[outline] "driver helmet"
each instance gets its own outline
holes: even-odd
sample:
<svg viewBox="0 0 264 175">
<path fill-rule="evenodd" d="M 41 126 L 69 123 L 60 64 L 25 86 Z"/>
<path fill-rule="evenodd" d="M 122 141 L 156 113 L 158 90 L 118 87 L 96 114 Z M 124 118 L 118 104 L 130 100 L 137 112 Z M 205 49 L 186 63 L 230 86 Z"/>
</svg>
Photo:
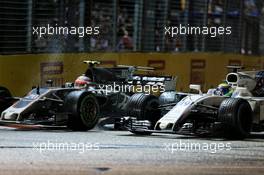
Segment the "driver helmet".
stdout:
<svg viewBox="0 0 264 175">
<path fill-rule="evenodd" d="M 228 83 L 224 82 L 224 83 L 219 84 L 217 88 L 217 90 L 220 96 L 221 95 L 225 95 L 229 93 L 231 88 L 231 87 Z"/>
<path fill-rule="evenodd" d="M 90 78 L 84 75 L 82 75 L 78 77 L 75 81 L 74 85 L 75 87 L 84 88 L 92 84 L 92 83 Z"/>
</svg>

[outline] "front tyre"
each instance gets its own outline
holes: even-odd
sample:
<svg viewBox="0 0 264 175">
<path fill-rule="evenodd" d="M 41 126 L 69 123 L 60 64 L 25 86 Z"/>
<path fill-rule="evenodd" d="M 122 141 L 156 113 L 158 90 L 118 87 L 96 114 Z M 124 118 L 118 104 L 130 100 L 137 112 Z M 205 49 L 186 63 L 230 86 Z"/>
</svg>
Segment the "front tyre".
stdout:
<svg viewBox="0 0 264 175">
<path fill-rule="evenodd" d="M 85 94 L 81 95 L 77 98 L 76 97 L 74 98 L 76 103 L 74 106 L 76 107 L 71 109 L 68 120 L 68 128 L 75 131 L 86 131 L 91 129 L 95 127 L 95 126 L 98 122 L 99 116 L 98 118 L 99 110 L 99 106 L 96 97 L 92 94 L 83 93 Z M 74 103 L 74 99 L 72 102 Z"/>
<path fill-rule="evenodd" d="M 126 106 L 127 115 L 133 117 L 134 117 L 138 120 L 148 120 L 151 124 L 151 129 L 153 129 L 155 124 L 159 120 L 161 116 L 159 107 L 159 102 L 158 98 L 153 95 L 149 95 L 141 93 L 137 93 L 137 94 L 132 95 L 128 101 L 128 102 Z"/>
<path fill-rule="evenodd" d="M 232 139 L 242 139 L 248 136 L 251 130 L 252 120 L 252 110 L 250 105 L 245 99 L 233 98 L 226 98 L 221 104 L 218 113 L 218 118 L 219 120 L 222 124 L 222 126 L 224 137 Z"/>
</svg>

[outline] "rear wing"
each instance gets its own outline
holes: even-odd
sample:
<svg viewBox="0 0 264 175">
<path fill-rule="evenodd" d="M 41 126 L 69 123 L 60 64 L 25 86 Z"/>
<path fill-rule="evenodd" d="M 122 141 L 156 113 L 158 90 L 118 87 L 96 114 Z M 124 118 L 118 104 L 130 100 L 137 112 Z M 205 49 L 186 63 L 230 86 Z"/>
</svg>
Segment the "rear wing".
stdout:
<svg viewBox="0 0 264 175">
<path fill-rule="evenodd" d="M 154 72 L 156 68 L 150 67 L 140 66 L 122 65 L 118 65 L 111 68 L 97 67 L 95 66 L 100 64 L 100 62 L 99 61 L 87 60 L 88 61 L 83 61 L 84 63 L 89 65 L 89 67 L 85 74 L 87 76 L 92 77 L 93 81 L 100 84 L 106 84 L 117 83 L 122 84 L 141 85 L 143 86 L 146 85 L 154 86 L 152 85 L 163 86 L 165 90 L 165 91 L 169 91 L 176 90 L 176 83 L 177 77 L 169 76 L 152 75 L 148 75 L 148 73 L 136 74 L 139 72 Z"/>
<path fill-rule="evenodd" d="M 136 71 L 153 71 L 156 69 L 152 67 L 139 66 L 123 65 L 117 65 L 116 68 L 125 68 L 130 69 Z M 90 66 L 94 67 L 96 65 L 100 65 L 101 63 L 100 61 L 92 60 L 86 60 L 84 61 L 83 62 L 83 63 L 88 64 Z"/>
<path fill-rule="evenodd" d="M 155 85 L 160 86 L 164 86 L 165 91 L 175 91 L 176 89 L 177 77 L 171 76 L 164 76 L 146 75 L 140 75 L 138 74 L 133 76 L 133 80 L 127 82 L 130 84 L 137 85 L 148 85 L 153 86 Z"/>
<path fill-rule="evenodd" d="M 239 71 L 237 70 L 242 70 L 245 68 L 242 66 L 236 66 L 230 65 L 225 67 L 229 70 L 231 70 L 231 72 L 236 73 Z"/>
<path fill-rule="evenodd" d="M 152 67 L 138 66 L 123 65 L 117 65 L 117 67 L 122 68 L 127 68 L 134 69 L 134 71 L 142 71 L 151 72 L 155 70 L 156 69 Z"/>
</svg>

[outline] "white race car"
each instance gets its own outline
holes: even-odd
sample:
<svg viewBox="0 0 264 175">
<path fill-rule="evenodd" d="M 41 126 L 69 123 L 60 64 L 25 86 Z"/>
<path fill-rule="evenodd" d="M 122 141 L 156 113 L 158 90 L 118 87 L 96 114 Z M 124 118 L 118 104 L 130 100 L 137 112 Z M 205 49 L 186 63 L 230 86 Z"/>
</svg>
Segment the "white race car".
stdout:
<svg viewBox="0 0 264 175">
<path fill-rule="evenodd" d="M 123 117 L 123 125 L 133 133 L 138 134 L 150 134 L 154 132 L 202 135 L 220 135 L 227 138 L 236 138 L 238 139 L 247 137 L 252 131 L 257 132 L 264 130 L 264 71 L 251 71 L 249 72 L 237 72 L 229 73 L 226 77 L 226 81 L 233 90 L 231 97 L 228 97 L 221 94 L 217 93 L 217 89 L 211 89 L 205 94 L 201 93 L 199 85 L 190 85 L 191 89 L 200 91 L 200 94 L 187 94 L 182 100 L 177 103 L 168 104 L 160 106 L 160 109 L 169 108 L 168 112 L 164 115 L 156 122 L 155 126 L 151 126 L 149 122 L 145 120 L 136 120 L 130 117 Z"/>
</svg>

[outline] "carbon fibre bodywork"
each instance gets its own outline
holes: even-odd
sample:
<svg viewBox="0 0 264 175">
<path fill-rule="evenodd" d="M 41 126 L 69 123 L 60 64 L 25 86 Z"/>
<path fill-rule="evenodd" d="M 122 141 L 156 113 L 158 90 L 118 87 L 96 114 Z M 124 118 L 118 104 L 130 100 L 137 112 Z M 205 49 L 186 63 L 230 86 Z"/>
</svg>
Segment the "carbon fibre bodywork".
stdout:
<svg viewBox="0 0 264 175">
<path fill-rule="evenodd" d="M 111 86 L 116 83 L 119 86 L 127 85 L 134 86 L 140 85 L 144 86 L 148 85 L 150 86 L 155 85 L 159 86 L 165 84 L 164 82 L 170 81 L 174 81 L 173 77 L 169 76 L 151 76 L 143 74 L 141 75 L 135 73 L 138 69 L 146 71 L 147 70 L 152 70 L 152 68 L 145 67 L 125 66 L 124 65 L 111 68 L 97 67 L 95 65 L 100 63 L 96 61 L 85 61 L 89 68 L 86 70 L 84 75 L 88 77 L 92 80 L 93 84 L 85 87 L 77 87 L 72 83 L 67 83 L 61 87 L 52 87 L 52 81 L 47 82 L 51 87 L 38 87 L 31 90 L 26 96 L 17 99 L 17 101 L 13 104 L 9 104 L 4 107 L 1 115 L 0 122 L 4 125 L 12 123 L 19 124 L 54 126 L 70 126 L 73 118 L 78 118 L 78 122 L 75 121 L 76 125 L 82 125 L 82 121 L 86 120 L 81 118 L 84 114 L 83 110 L 89 113 L 89 109 L 83 105 L 83 109 L 81 105 L 86 102 L 82 102 L 86 96 L 90 96 L 90 100 L 94 102 L 96 110 L 96 116 L 100 117 L 115 118 L 120 118 L 128 113 L 127 112 L 126 108 L 134 92 L 128 91 L 129 92 L 118 91 L 114 88 L 110 89 L 105 88 L 101 88 Z M 143 93 L 141 97 L 145 96 Z M 156 101 L 152 99 L 153 103 Z M 112 118 L 111 121 L 113 123 Z"/>
</svg>

